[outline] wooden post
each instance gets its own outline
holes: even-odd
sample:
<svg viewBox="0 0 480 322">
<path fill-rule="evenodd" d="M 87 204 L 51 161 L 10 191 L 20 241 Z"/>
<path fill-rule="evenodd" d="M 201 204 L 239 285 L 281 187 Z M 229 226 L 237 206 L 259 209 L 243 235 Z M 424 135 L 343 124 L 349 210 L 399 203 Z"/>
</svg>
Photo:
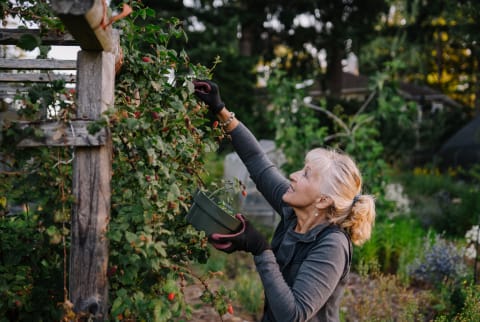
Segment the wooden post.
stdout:
<svg viewBox="0 0 480 322">
<path fill-rule="evenodd" d="M 110 184 L 111 174 L 112 142 L 108 132 L 105 145 L 97 147 L 76 147 L 73 169 L 73 191 L 75 202 L 72 211 L 71 243 L 69 277 L 69 297 L 74 306 L 74 311 L 99 321 L 108 319 L 108 281 L 106 276 L 108 261 L 108 243 L 106 235 L 110 212 L 111 189 Z M 115 61 L 121 62 L 121 49 L 119 45 L 119 33 L 108 24 L 109 11 L 105 0 L 51 0 L 52 9 L 61 20 L 82 49 L 77 57 L 77 118 L 93 120 L 99 119 L 104 111 L 114 103 L 114 91 Z"/>
<path fill-rule="evenodd" d="M 69 277 L 69 293 L 70 300 L 74 305 L 74 312 L 94 315 L 96 320 L 106 320 L 108 312 L 108 283 L 106 274 L 108 262 L 108 242 L 106 235 L 110 212 L 110 204 L 111 190 L 110 186 L 112 149 L 111 136 L 107 134 L 106 144 L 99 147 L 76 147 L 75 152 L 75 159 L 73 167 L 73 191 L 75 202 L 72 211 L 71 243 Z M 77 118 L 98 119 L 107 108 L 113 105 L 114 99 L 115 55 L 108 52 L 80 51 L 78 55 L 77 84 L 78 102 Z"/>
</svg>

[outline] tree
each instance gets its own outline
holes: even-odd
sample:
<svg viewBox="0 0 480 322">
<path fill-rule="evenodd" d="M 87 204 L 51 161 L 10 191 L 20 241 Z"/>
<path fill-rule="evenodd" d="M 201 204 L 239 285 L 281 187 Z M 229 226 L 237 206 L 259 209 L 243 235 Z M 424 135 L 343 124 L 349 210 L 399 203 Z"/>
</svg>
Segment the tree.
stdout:
<svg viewBox="0 0 480 322">
<path fill-rule="evenodd" d="M 477 84 L 478 72 L 478 17 L 480 10 L 479 4 L 474 1 L 412 1 L 402 0 L 393 2 L 394 11 L 385 17 L 386 24 L 380 25 L 379 36 L 371 45 L 366 46 L 361 56 L 362 69 L 368 72 L 376 69 L 383 62 L 395 58 L 401 59 L 405 64 L 404 71 L 397 76 L 407 81 L 428 84 L 465 105 L 478 109 L 478 88 Z"/>
<path fill-rule="evenodd" d="M 264 124 L 265 108 L 261 99 L 252 95 L 256 80 L 255 66 L 262 61 L 267 63 L 276 57 L 276 49 L 281 45 L 286 46 L 290 51 L 288 63 L 282 65 L 291 74 L 303 79 L 315 75 L 321 78 L 325 90 L 335 96 L 340 94 L 342 78 L 342 60 L 351 52 L 357 52 L 367 40 L 374 35 L 372 31 L 381 14 L 388 9 L 387 2 L 383 0 L 322 2 L 314 1 L 276 1 L 266 0 L 254 1 L 194 1 L 190 7 L 182 7 L 181 1 L 171 1 L 166 4 L 153 1 L 146 2 L 159 9 L 159 14 L 179 16 L 189 30 L 188 49 L 192 57 L 208 66 L 218 54 L 223 63 L 217 65 L 215 71 L 215 79 L 221 83 L 225 99 L 230 103 L 241 107 L 239 115 L 252 124 Z M 326 70 L 322 70 L 318 62 L 318 53 L 321 49 L 326 51 L 328 63 Z M 264 131 L 265 127 L 259 129 L 254 126 L 254 133 Z"/>
<path fill-rule="evenodd" d="M 282 23 L 283 27 L 280 31 L 270 30 L 270 39 L 279 39 L 278 43 L 283 43 L 293 48 L 298 60 L 308 55 L 306 47 L 309 44 L 318 51 L 322 49 L 326 51 L 327 61 L 324 86 L 335 97 L 339 96 L 342 84 L 342 61 L 349 52 L 358 52 L 365 42 L 374 36 L 374 28 L 381 14 L 388 9 L 387 2 L 382 0 L 372 0 L 368 1 L 332 1 L 328 2 L 308 1 L 293 2 L 289 1 L 280 1 L 271 13 Z M 318 67 L 318 57 L 312 56 L 306 68 L 310 69 Z"/>
</svg>

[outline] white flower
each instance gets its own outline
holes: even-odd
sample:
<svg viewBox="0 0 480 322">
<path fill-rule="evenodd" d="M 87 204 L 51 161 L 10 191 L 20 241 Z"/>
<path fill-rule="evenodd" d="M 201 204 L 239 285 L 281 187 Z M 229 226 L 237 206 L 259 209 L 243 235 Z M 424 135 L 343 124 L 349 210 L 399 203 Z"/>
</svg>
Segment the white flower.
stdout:
<svg viewBox="0 0 480 322">
<path fill-rule="evenodd" d="M 402 185 L 397 183 L 387 184 L 385 191 L 385 197 L 387 200 L 394 201 L 396 204 L 397 211 L 403 213 L 409 213 L 410 211 L 410 202 L 407 196 L 404 194 Z"/>
<path fill-rule="evenodd" d="M 469 259 L 475 259 L 477 254 L 474 243 L 469 245 L 471 246 L 466 247 L 464 251 L 464 255 Z"/>
<path fill-rule="evenodd" d="M 473 225 L 471 229 L 466 232 L 465 236 L 467 243 L 471 243 L 480 242 L 480 229 L 479 225 Z"/>
</svg>

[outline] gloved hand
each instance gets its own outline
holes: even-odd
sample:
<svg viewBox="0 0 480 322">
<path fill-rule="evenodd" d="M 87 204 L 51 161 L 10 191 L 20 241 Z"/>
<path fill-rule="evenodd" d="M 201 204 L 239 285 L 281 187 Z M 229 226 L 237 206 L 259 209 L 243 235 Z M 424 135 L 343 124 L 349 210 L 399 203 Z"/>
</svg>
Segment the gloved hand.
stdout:
<svg viewBox="0 0 480 322">
<path fill-rule="evenodd" d="M 219 113 L 225 106 L 225 105 L 220 96 L 219 88 L 217 84 L 211 81 L 207 80 L 197 80 L 193 82 L 196 96 L 208 105 L 210 111 L 215 114 Z"/>
<path fill-rule="evenodd" d="M 215 233 L 210 236 L 209 239 L 212 244 L 216 249 L 229 253 L 240 250 L 252 253 L 254 255 L 259 255 L 265 250 L 270 248 L 270 246 L 263 235 L 256 230 L 241 214 L 237 214 L 236 218 L 242 222 L 242 228 L 239 232 L 232 234 L 223 234 Z"/>
</svg>

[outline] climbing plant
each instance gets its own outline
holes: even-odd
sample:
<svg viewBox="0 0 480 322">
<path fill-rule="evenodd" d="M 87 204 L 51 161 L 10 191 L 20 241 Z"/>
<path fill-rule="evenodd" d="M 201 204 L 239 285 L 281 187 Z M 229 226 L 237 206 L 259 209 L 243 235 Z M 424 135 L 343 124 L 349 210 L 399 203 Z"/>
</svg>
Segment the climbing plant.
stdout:
<svg viewBox="0 0 480 322">
<path fill-rule="evenodd" d="M 121 30 L 121 45 L 123 52 L 123 64 L 116 77 L 115 103 L 102 118 L 88 129 L 93 133 L 101 127 L 109 127 L 113 138 L 111 218 L 107 235 L 110 243 L 108 278 L 110 286 L 111 320 L 154 320 L 163 321 L 177 317 L 189 318 L 192 308 L 183 295 L 184 287 L 193 281 L 200 282 L 205 286 L 202 299 L 206 304 L 213 305 L 221 315 L 227 311 L 232 292 L 221 287 L 214 289 L 209 286 L 208 276 L 199 276 L 190 268 L 191 262 L 204 262 L 209 257 L 206 235 L 193 229 L 184 219 L 191 202 L 191 195 L 203 183 L 201 178 L 205 176 L 204 153 L 216 150 L 223 135 L 220 129 L 213 126 L 194 97 L 192 79 L 211 77 L 212 70 L 189 60 L 188 52 L 169 48 L 170 40 L 187 41 L 187 36 L 178 19 L 173 18 L 154 20 L 155 12 L 143 6 L 140 1 L 128 1 L 134 12 L 128 17 L 115 23 L 114 27 Z M 0 304 L 0 316 L 16 319 L 25 319 L 42 316 L 46 320 L 73 319 L 75 315 L 68 300 L 67 274 L 70 208 L 73 201 L 71 197 L 71 168 L 72 150 L 43 148 L 25 150 L 15 149 L 15 144 L 22 136 L 35 134 L 17 130 L 13 122 L 4 122 L 2 127 L 1 154 L 6 170 L 1 172 L 0 196 L 2 202 L 0 210 L 0 296 L 9 300 Z M 67 123 L 75 109 L 75 92 L 62 87 L 52 93 L 52 86 L 48 84 L 42 92 L 36 89 L 37 97 L 29 94 L 17 98 L 20 103 L 20 114 L 35 116 L 45 101 L 43 94 L 53 95 L 53 99 L 47 107 L 58 112 L 52 117 Z M 42 30 L 62 30 L 59 20 L 51 16 L 47 1 L 38 1 L 36 6 L 30 6 L 28 1 L 19 2 L 27 6 L 14 6 L 7 2 L 0 2 L 5 14 L 19 15 L 36 22 Z M 13 213 L 14 205 L 29 205 L 28 209 Z M 44 303 L 40 309 L 38 303 Z"/>
</svg>

